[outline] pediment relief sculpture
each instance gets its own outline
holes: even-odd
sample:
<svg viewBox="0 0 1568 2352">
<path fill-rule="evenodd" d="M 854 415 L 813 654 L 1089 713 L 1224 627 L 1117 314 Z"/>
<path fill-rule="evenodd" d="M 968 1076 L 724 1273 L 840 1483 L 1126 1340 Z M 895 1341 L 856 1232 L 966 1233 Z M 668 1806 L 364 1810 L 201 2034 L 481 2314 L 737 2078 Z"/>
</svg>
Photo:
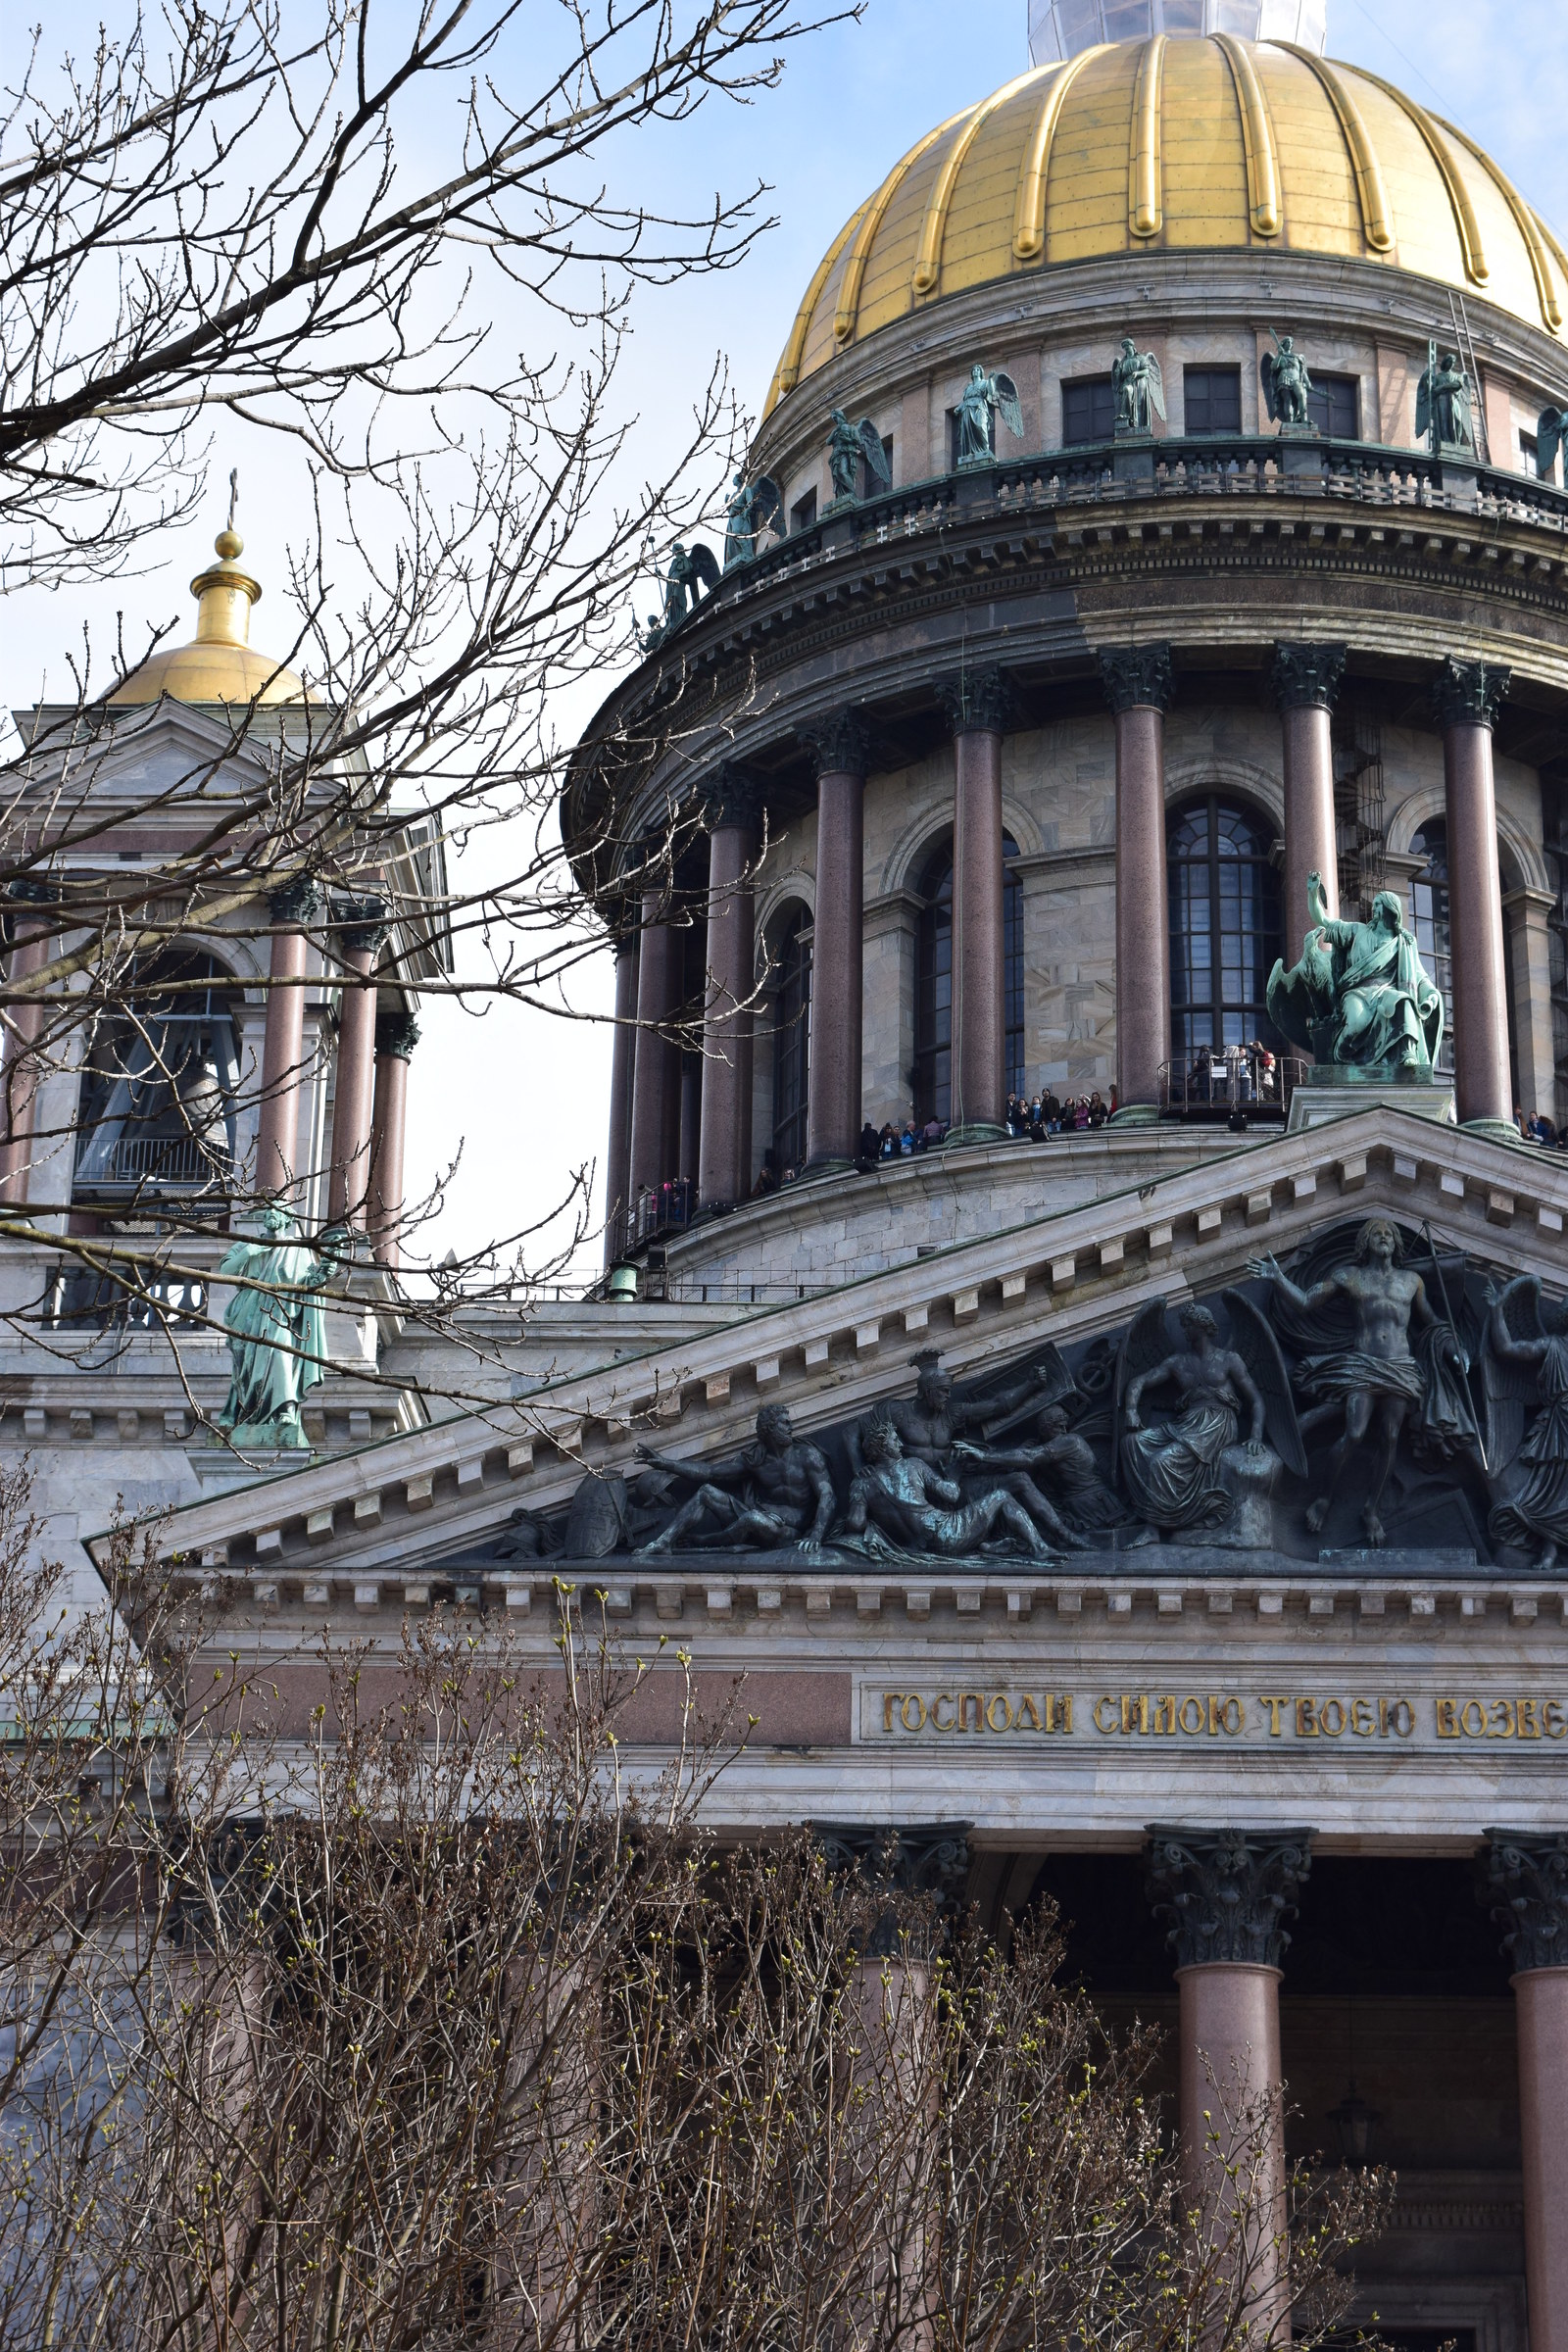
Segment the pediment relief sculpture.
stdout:
<svg viewBox="0 0 1568 2352">
<path fill-rule="evenodd" d="M 1321 1549 L 1464 1550 L 1506 1573 L 1552 1566 L 1568 1535 L 1568 1308 L 1544 1298 L 1535 1278 L 1509 1283 L 1389 1216 L 1335 1221 L 1280 1261 L 1269 1255 L 1205 1300 L 1148 1300 L 1122 1329 L 1061 1346 L 1047 1340 L 1006 1369 L 958 1386 L 932 1350 L 913 1359 L 910 1389 L 805 1434 L 781 1403 L 761 1407 L 751 1444 L 709 1459 L 642 1443 L 637 1466 L 586 1475 L 568 1510 L 514 1527 L 502 1547 L 574 1560 L 766 1554 L 801 1565 L 1048 1563 L 1179 1544 L 1194 1568 L 1212 1550 L 1216 1570 L 1234 1574 L 1239 1552 L 1316 1560 Z"/>
</svg>

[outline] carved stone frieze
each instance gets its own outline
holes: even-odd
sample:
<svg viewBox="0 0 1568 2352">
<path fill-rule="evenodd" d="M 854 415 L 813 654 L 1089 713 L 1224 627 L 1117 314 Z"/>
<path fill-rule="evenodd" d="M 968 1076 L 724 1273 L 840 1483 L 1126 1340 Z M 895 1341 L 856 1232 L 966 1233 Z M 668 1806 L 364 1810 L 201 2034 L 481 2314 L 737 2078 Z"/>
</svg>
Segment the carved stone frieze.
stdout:
<svg viewBox="0 0 1568 2352">
<path fill-rule="evenodd" d="M 1102 651 L 1099 658 L 1103 690 L 1112 712 L 1119 714 L 1133 708 L 1151 708 L 1163 712 L 1169 710 L 1174 694 L 1174 681 L 1169 644 L 1161 642 L 1142 647 Z"/>
<path fill-rule="evenodd" d="M 1156 1913 L 1173 1921 L 1168 1937 L 1179 1969 L 1220 1962 L 1279 1967 L 1290 1938 L 1283 1921 L 1296 1910 L 1298 1888 L 1309 1873 L 1311 1831 L 1303 1828 L 1258 1835 L 1240 1828 L 1204 1830 L 1151 1826 L 1147 1862 L 1147 1889 Z"/>
<path fill-rule="evenodd" d="M 1568 1834 L 1544 1837 L 1496 1829 L 1489 1832 L 1486 1891 L 1491 1898 L 1492 1917 L 1503 1931 L 1501 1940 L 1516 1972 L 1568 1967 Z"/>
</svg>

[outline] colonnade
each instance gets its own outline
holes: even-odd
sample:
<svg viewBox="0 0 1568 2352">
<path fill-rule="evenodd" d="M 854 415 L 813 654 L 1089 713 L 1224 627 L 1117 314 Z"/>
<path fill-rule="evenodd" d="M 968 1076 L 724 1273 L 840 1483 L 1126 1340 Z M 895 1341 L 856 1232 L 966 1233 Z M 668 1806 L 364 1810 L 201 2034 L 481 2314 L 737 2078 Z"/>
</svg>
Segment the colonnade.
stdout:
<svg viewBox="0 0 1568 2352">
<path fill-rule="evenodd" d="M 326 1221 L 364 1235 L 376 1261 L 396 1267 L 404 1203 L 407 1064 L 419 1031 L 407 1011 L 379 1009 L 375 966 L 388 930 L 388 906 L 379 895 L 336 901 L 330 924 L 342 982 L 338 1017 L 333 1118 L 327 1177 Z M 308 1062 L 305 1036 L 310 926 L 319 913 L 322 899 L 316 881 L 302 877 L 270 894 L 267 906 L 270 936 L 253 1188 L 258 1197 L 297 1200 L 308 1171 L 301 1166 L 301 1111 Z M 25 1202 L 37 1148 L 38 1046 L 45 1010 L 39 1000 L 14 1007 L 7 1016 L 0 1124 L 0 1205 Z M 49 884 L 11 884 L 13 943 L 8 974 L 13 985 L 38 972 L 54 952 L 59 932 Z"/>
<path fill-rule="evenodd" d="M 1162 1068 L 1170 1060 L 1170 984 L 1165 815 L 1164 722 L 1175 685 L 1168 644 L 1154 643 L 1100 654 L 1101 680 L 1115 727 L 1117 1117 L 1128 1123 L 1158 1117 Z M 1510 1123 L 1511 1092 L 1492 739 L 1508 671 L 1448 657 L 1432 683 L 1432 703 L 1445 756 L 1457 1113 L 1461 1123 Z M 940 692 L 955 738 L 952 1060 L 954 1140 L 976 1143 L 1003 1136 L 1005 1094 L 1004 889 L 1001 753 L 1011 701 L 1005 672 L 994 665 L 946 681 Z M 825 1172 L 853 1162 L 859 1133 L 864 906 L 862 802 L 874 737 L 863 710 L 848 707 L 802 731 L 816 767 L 817 842 L 808 1074 L 808 1168 Z M 750 1185 L 750 1013 L 754 926 L 750 870 L 759 832 L 756 807 L 734 781 L 718 788 L 710 824 L 710 991 L 705 1019 L 699 1192 L 706 1203 L 743 1199 Z M 679 997 L 678 940 L 660 890 L 643 895 L 637 935 L 619 948 L 608 1196 L 612 1210 L 677 1172 L 678 1058 L 659 1034 Z M 1331 717 L 1347 660 L 1341 644 L 1277 643 L 1270 678 L 1281 724 L 1286 960 L 1294 961 L 1306 926 L 1306 876 L 1319 872 L 1331 914 L 1339 913 Z"/>
</svg>

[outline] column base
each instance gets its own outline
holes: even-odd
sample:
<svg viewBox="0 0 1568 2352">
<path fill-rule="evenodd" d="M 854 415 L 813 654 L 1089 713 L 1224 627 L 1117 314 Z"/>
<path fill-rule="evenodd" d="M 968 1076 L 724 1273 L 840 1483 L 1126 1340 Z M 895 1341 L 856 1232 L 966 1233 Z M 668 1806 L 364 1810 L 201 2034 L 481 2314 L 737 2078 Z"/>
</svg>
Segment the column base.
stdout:
<svg viewBox="0 0 1568 2352">
<path fill-rule="evenodd" d="M 946 1150 L 992 1144 L 1008 1140 L 1009 1131 L 1004 1124 L 981 1121 L 972 1121 L 950 1127 L 943 1141 L 942 1149 Z"/>
<path fill-rule="evenodd" d="M 1485 1117 L 1458 1122 L 1460 1131 L 1493 1141 L 1532 1149 L 1521 1136 L 1516 1125 L 1509 1119 Z"/>
<path fill-rule="evenodd" d="M 817 1158 L 808 1159 L 801 1169 L 797 1182 L 809 1182 L 828 1177 L 840 1177 L 854 1172 L 858 1164 L 855 1159 L 838 1155 L 825 1155 Z"/>
<path fill-rule="evenodd" d="M 1162 1113 L 1156 1103 L 1136 1103 L 1123 1105 L 1109 1115 L 1107 1126 L 1125 1128 L 1157 1125 Z"/>
</svg>

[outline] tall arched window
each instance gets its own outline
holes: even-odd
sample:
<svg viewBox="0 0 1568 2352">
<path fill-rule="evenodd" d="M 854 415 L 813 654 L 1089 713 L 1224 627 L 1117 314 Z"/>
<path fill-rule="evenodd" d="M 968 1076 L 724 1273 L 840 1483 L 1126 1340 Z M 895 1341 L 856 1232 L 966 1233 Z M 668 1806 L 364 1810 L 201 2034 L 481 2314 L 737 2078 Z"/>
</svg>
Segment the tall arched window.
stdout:
<svg viewBox="0 0 1568 2352">
<path fill-rule="evenodd" d="M 227 995 L 232 979 L 210 956 L 185 954 L 129 974 L 122 1008 L 103 1018 L 92 1035 L 83 1075 L 74 1196 L 123 1202 L 165 1192 L 223 1195 L 233 1169 L 234 1134 L 233 1105 L 237 1075 L 236 1034 Z"/>
<path fill-rule="evenodd" d="M 1277 1052 L 1281 1043 L 1268 1019 L 1264 1001 L 1268 976 L 1282 949 L 1279 881 L 1269 857 L 1271 829 L 1266 821 L 1236 803 L 1211 795 L 1170 812 L 1167 822 L 1173 1056 L 1185 1062 L 1202 1046 L 1218 1049 L 1258 1039 Z"/>
<path fill-rule="evenodd" d="M 917 1121 L 951 1117 L 953 927 L 952 923 L 953 858 L 951 839 L 933 854 L 918 888 L 925 903 L 920 916 L 917 947 L 913 1107 Z M 1017 1094 L 1024 1090 L 1024 991 L 1022 887 L 1008 860 L 1018 857 L 1017 843 L 1004 835 L 1004 955 L 1006 1090 Z"/>
<path fill-rule="evenodd" d="M 802 1167 L 807 1148 L 811 966 L 810 916 L 803 906 L 789 910 L 775 952 L 773 1125 L 772 1146 L 780 1169 Z"/>
<path fill-rule="evenodd" d="M 1441 816 L 1432 818 L 1414 833 L 1410 845 L 1411 855 L 1424 860 L 1424 867 L 1411 880 L 1413 927 L 1424 966 L 1444 1000 L 1444 1032 L 1437 1068 L 1451 1075 L 1454 1065 L 1452 1031 L 1453 1009 L 1446 822 Z"/>
</svg>

